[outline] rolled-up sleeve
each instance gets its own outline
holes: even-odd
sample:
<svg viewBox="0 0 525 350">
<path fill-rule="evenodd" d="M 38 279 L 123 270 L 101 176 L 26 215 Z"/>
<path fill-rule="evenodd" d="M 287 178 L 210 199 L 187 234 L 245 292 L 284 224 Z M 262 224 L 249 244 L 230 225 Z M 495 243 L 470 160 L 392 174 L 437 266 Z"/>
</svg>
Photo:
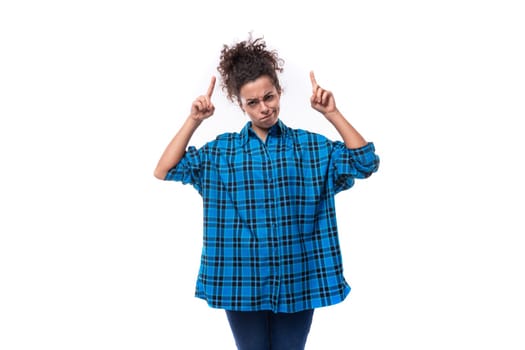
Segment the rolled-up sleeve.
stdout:
<svg viewBox="0 0 525 350">
<path fill-rule="evenodd" d="M 183 157 L 176 166 L 169 170 L 164 180 L 179 181 L 185 184 L 190 184 L 200 192 L 201 192 L 201 160 L 202 152 L 194 147 L 195 146 L 190 146 Z"/>
<path fill-rule="evenodd" d="M 334 143 L 334 149 L 332 155 L 332 162 L 334 169 L 334 179 L 335 191 L 336 193 L 349 188 L 353 186 L 355 179 L 363 179 L 368 177 L 373 173 L 377 171 L 379 166 L 379 158 L 375 152 L 375 148 L 373 143 L 368 143 L 364 146 L 356 149 L 350 149 L 345 146 L 343 142 L 338 141 Z"/>
</svg>

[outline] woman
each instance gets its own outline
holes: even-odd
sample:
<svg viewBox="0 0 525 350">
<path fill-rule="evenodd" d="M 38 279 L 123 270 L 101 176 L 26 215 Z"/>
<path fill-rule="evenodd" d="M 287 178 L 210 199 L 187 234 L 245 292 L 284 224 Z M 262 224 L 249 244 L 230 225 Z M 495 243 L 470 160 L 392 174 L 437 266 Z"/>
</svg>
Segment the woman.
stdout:
<svg viewBox="0 0 525 350">
<path fill-rule="evenodd" d="M 304 349 L 315 308 L 336 304 L 344 300 L 351 289 L 344 278 L 337 229 L 334 194 L 353 186 L 355 178 L 366 178 L 378 169 L 379 161 L 372 144 L 366 141 L 338 110 L 332 93 L 319 86 L 312 71 L 310 77 L 312 86 L 311 107 L 322 114 L 338 131 L 343 141 L 332 141 L 316 133 L 289 128 L 279 119 L 281 88 L 277 74 L 283 71 L 283 62 L 275 51 L 268 50 L 262 38 L 250 39 L 223 48 L 218 69 L 222 79 L 222 87 L 230 101 L 237 103 L 250 120 L 239 133 L 225 133 L 198 149 L 187 146 L 193 134 L 202 122 L 214 114 L 215 108 L 211 100 L 216 81 L 213 76 L 206 93 L 193 102 L 189 116 L 162 154 L 154 173 L 156 178 L 192 184 L 204 199 L 204 242 L 195 295 L 207 301 L 211 307 L 225 309 L 238 349 Z"/>
</svg>

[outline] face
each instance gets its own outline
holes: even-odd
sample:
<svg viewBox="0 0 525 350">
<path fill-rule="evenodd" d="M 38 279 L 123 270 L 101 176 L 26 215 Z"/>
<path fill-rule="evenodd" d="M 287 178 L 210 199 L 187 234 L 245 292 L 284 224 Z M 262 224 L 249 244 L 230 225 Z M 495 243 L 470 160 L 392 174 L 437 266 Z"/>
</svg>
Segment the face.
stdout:
<svg viewBox="0 0 525 350">
<path fill-rule="evenodd" d="M 239 94 L 241 102 L 241 107 L 248 115 L 252 122 L 252 128 L 260 135 L 261 131 L 265 135 L 270 127 L 274 125 L 278 121 L 278 117 L 280 109 L 280 95 L 276 88 L 268 76 L 261 76 L 255 80 L 247 83 L 241 87 Z"/>
</svg>

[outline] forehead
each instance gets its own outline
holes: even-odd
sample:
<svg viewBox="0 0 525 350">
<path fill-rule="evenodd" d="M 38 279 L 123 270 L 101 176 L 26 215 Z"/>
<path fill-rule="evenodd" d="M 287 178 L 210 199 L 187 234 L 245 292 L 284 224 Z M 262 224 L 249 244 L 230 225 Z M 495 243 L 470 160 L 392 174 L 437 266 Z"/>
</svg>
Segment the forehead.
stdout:
<svg viewBox="0 0 525 350">
<path fill-rule="evenodd" d="M 241 98 L 246 99 L 256 99 L 261 97 L 270 92 L 275 92 L 275 87 L 271 80 L 268 76 L 261 76 L 255 80 L 247 83 L 242 86 L 239 92 Z"/>
</svg>

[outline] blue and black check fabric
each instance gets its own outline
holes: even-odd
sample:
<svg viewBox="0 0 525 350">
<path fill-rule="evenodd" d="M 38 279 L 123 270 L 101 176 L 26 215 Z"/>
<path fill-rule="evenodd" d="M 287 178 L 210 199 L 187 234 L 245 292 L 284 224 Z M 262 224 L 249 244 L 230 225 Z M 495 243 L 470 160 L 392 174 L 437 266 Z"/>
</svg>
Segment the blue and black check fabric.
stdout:
<svg viewBox="0 0 525 350">
<path fill-rule="evenodd" d="M 240 311 L 271 310 L 275 312 L 295 312 L 334 304 L 342 301 L 349 293 L 350 287 L 344 278 L 337 226 L 334 195 L 351 187 L 356 179 L 368 177 L 378 169 L 379 161 L 372 142 L 358 149 L 349 149 L 340 141 L 331 141 L 321 135 L 288 127 L 280 121 L 269 130 L 265 143 L 252 131 L 250 122 L 238 133 L 222 134 L 199 149 L 189 147 L 181 161 L 167 173 L 166 179 L 193 185 L 203 198 L 203 210 L 204 235 L 201 263 L 196 286 L 196 296 L 207 301 L 211 307 Z"/>
</svg>

